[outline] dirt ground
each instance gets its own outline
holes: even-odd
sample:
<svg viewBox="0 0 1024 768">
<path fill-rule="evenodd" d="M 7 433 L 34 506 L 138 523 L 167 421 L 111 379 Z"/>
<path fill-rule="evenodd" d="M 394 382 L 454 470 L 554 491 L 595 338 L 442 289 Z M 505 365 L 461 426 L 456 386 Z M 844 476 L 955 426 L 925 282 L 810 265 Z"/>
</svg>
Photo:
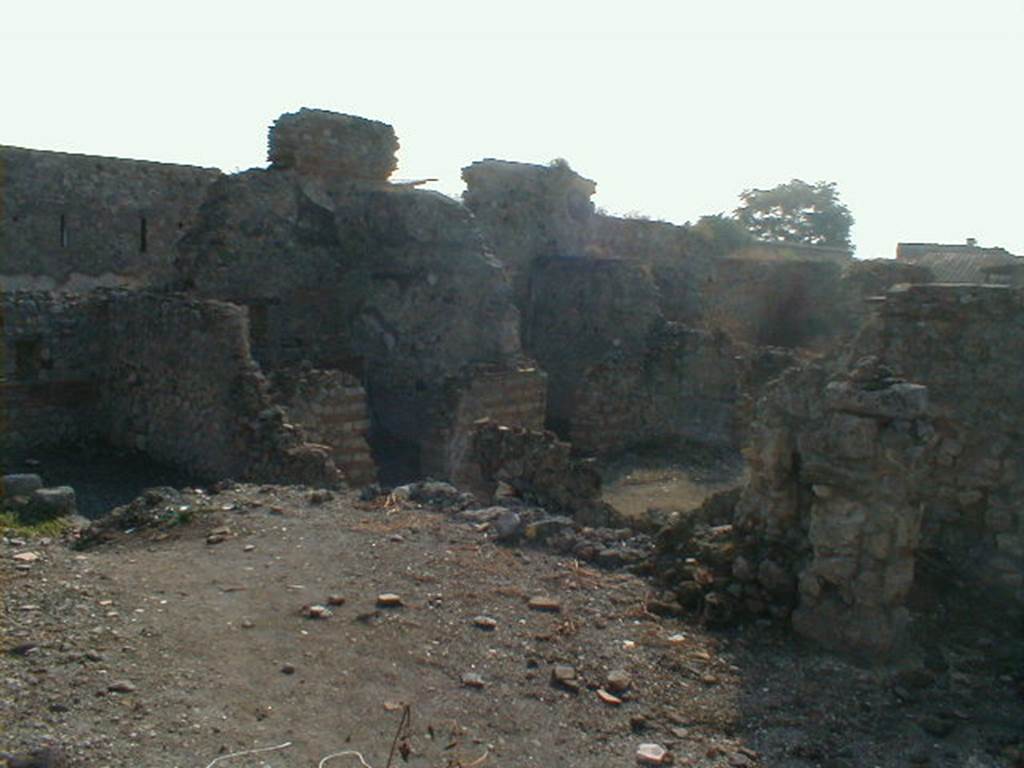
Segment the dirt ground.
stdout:
<svg viewBox="0 0 1024 768">
<path fill-rule="evenodd" d="M 306 489 L 240 486 L 211 497 L 188 496 L 183 507 L 216 511 L 182 514 L 181 524 L 159 531 L 138 530 L 79 552 L 60 541 L 0 544 L 4 647 L 0 662 L 0 749 L 17 751 L 49 741 L 65 749 L 68 766 L 182 768 L 221 766 L 316 767 L 327 754 L 354 749 L 374 768 L 385 768 L 407 705 L 408 766 L 634 766 L 638 745 L 650 741 L 671 750 L 676 766 L 1018 766 L 1024 718 L 1020 687 L 998 637 L 973 635 L 943 647 L 946 671 L 860 666 L 809 648 L 772 626 L 750 626 L 713 634 L 693 619 L 660 618 L 646 611 L 647 582 L 621 571 L 598 571 L 544 551 L 495 545 L 484 530 L 429 511 L 361 502 L 351 494 L 313 505 Z M 611 670 L 625 670 L 632 680 L 619 705 L 604 703 L 597 693 Z M 554 665 L 574 666 L 580 686 L 578 693 L 552 683 Z M 326 603 L 331 594 L 345 598 L 329 618 L 307 618 L 302 606 Z M 560 612 L 533 611 L 527 603 L 535 595 L 559 599 Z M 354 753 L 329 759 L 329 767 L 361 765 Z M 249 756 L 227 757 L 233 752 L 285 744 L 289 747 Z M 383 592 L 398 594 L 402 607 L 376 607 Z M 490 631 L 474 622 L 479 615 L 495 620 Z M 483 687 L 466 685 L 466 674 L 478 674 Z M 404 764 L 396 749 L 390 764 Z"/>
<path fill-rule="evenodd" d="M 696 509 L 713 493 L 741 485 L 747 478 L 746 463 L 738 452 L 690 447 L 686 450 L 637 452 L 623 454 L 600 464 L 603 483 L 603 499 L 627 517 L 634 520 L 643 520 L 651 507 L 662 512 L 686 512 Z"/>
</svg>

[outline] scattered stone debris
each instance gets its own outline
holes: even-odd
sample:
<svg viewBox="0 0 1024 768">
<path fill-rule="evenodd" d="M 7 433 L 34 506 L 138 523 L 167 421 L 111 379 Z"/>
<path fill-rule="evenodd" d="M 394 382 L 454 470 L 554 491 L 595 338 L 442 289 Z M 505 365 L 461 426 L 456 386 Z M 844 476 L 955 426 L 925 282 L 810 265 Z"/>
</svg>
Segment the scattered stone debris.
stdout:
<svg viewBox="0 0 1024 768">
<path fill-rule="evenodd" d="M 463 686 L 473 688 L 481 688 L 485 687 L 485 682 L 481 675 L 473 672 L 469 672 L 462 675 L 461 679 Z"/>
<path fill-rule="evenodd" d="M 376 603 L 378 607 L 385 608 L 389 608 L 402 607 L 404 604 L 402 599 L 398 594 L 390 593 L 381 593 L 377 598 Z"/>
<path fill-rule="evenodd" d="M 643 743 L 638 746 L 636 754 L 637 762 L 644 765 L 665 765 L 670 763 L 669 754 L 665 748 L 655 743 Z"/>
<path fill-rule="evenodd" d="M 528 603 L 528 607 L 533 610 L 543 612 L 549 612 L 556 613 L 562 611 L 562 606 L 561 602 L 558 598 L 547 596 L 534 596 L 529 599 Z"/>
</svg>

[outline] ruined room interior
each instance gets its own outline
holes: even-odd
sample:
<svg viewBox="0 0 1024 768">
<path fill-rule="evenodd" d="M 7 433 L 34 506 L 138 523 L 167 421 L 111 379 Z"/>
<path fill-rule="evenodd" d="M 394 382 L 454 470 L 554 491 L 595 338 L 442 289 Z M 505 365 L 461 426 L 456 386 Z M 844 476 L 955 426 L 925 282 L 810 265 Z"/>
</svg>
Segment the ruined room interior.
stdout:
<svg viewBox="0 0 1024 768">
<path fill-rule="evenodd" d="M 1014 256 L 996 254 L 983 276 L 951 281 L 943 274 L 965 251 L 905 245 L 898 259 L 861 260 L 838 248 L 760 244 L 733 250 L 685 225 L 605 214 L 591 201 L 597 185 L 561 161 L 546 165 L 485 158 L 464 167 L 461 200 L 392 179 L 399 142 L 390 124 L 319 109 L 282 114 L 269 129 L 267 166 L 239 172 L 0 146 L 3 369 L 5 715 L 28 711 L 9 732 L 11 753 L 51 742 L 74 765 L 118 765 L 112 741 L 150 755 L 132 765 L 186 765 L 289 741 L 260 765 L 311 765 L 334 749 L 380 765 L 416 765 L 665 764 L 713 766 L 1023 765 L 1021 633 L 1024 596 L 1024 298 Z M 27 535 L 18 519 L 45 524 Z"/>
</svg>

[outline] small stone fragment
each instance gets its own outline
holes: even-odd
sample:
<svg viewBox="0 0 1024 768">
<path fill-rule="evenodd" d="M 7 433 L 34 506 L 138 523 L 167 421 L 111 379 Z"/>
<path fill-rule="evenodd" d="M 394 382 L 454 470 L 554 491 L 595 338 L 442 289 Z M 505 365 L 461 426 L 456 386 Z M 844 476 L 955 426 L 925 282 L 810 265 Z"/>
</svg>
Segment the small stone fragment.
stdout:
<svg viewBox="0 0 1024 768">
<path fill-rule="evenodd" d="M 339 606 L 344 605 L 346 601 L 346 597 L 342 595 L 338 594 L 333 594 L 328 596 L 327 600 L 327 604 L 331 606 Z"/>
<path fill-rule="evenodd" d="M 552 670 L 552 682 L 557 685 L 573 692 L 578 692 L 580 688 L 580 684 L 577 678 L 576 670 L 572 666 L 566 665 L 555 665 Z"/>
<path fill-rule="evenodd" d="M 622 699 L 621 699 L 602 688 L 597 690 L 597 695 L 600 700 L 605 703 L 614 706 L 618 706 L 622 704 Z"/>
<path fill-rule="evenodd" d="M 250 552 L 254 550 L 255 550 L 255 545 L 250 543 L 251 544 L 245 544 L 243 547 L 243 551 L 246 552 Z"/>
<path fill-rule="evenodd" d="M 321 605 L 307 605 L 309 606 L 304 606 L 302 612 L 305 617 L 311 619 L 325 619 L 332 616 L 333 612 L 325 606 Z"/>
<path fill-rule="evenodd" d="M 609 672 L 606 678 L 606 686 L 607 690 L 613 693 L 622 693 L 630 688 L 632 681 L 630 674 L 626 671 L 621 669 L 616 669 Z"/>
<path fill-rule="evenodd" d="M 474 688 L 482 688 L 486 685 L 483 679 L 478 673 L 471 673 L 473 672 L 463 674 L 461 679 L 463 686 Z"/>
<path fill-rule="evenodd" d="M 529 599 L 528 607 L 533 610 L 545 612 L 554 612 L 556 613 L 561 611 L 561 603 L 559 599 L 547 596 L 536 596 Z"/>
<path fill-rule="evenodd" d="M 650 743 L 643 743 L 638 746 L 636 754 L 636 758 L 639 763 L 647 765 L 661 765 L 665 764 L 668 753 L 666 749 L 658 744 Z"/>
<path fill-rule="evenodd" d="M 246 629 L 250 629 L 255 626 L 254 622 L 250 619 L 246 618 L 248 619 L 243 619 L 240 623 L 241 628 Z"/>
<path fill-rule="evenodd" d="M 475 616 L 472 621 L 475 626 L 486 631 L 491 631 L 495 630 L 497 626 L 497 622 L 494 618 L 484 615 Z"/>
<path fill-rule="evenodd" d="M 398 595 L 393 593 L 383 593 L 378 595 L 376 603 L 378 607 L 399 607 L 403 606 L 402 598 Z"/>
<path fill-rule="evenodd" d="M 291 675 L 295 673 L 296 667 L 290 663 L 286 663 L 281 666 L 280 670 L 283 674 L 287 675 Z"/>
<path fill-rule="evenodd" d="M 16 561 L 24 563 L 30 563 L 38 561 L 41 556 L 35 552 L 24 552 L 15 554 L 12 558 Z"/>
<path fill-rule="evenodd" d="M 110 692 L 117 693 L 134 693 L 137 689 L 134 683 L 126 679 L 111 682 L 106 689 Z"/>
</svg>

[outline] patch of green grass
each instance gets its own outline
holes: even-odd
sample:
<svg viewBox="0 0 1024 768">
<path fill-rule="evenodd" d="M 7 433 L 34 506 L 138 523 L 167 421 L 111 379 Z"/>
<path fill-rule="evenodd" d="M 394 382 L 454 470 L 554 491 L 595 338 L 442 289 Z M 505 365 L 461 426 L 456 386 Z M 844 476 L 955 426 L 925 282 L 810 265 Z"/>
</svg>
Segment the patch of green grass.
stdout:
<svg viewBox="0 0 1024 768">
<path fill-rule="evenodd" d="M 0 510 L 0 530 L 9 536 L 11 535 L 23 538 L 58 537 L 71 526 L 67 518 L 57 517 L 45 517 L 28 514 L 22 514 L 9 510 Z"/>
</svg>

